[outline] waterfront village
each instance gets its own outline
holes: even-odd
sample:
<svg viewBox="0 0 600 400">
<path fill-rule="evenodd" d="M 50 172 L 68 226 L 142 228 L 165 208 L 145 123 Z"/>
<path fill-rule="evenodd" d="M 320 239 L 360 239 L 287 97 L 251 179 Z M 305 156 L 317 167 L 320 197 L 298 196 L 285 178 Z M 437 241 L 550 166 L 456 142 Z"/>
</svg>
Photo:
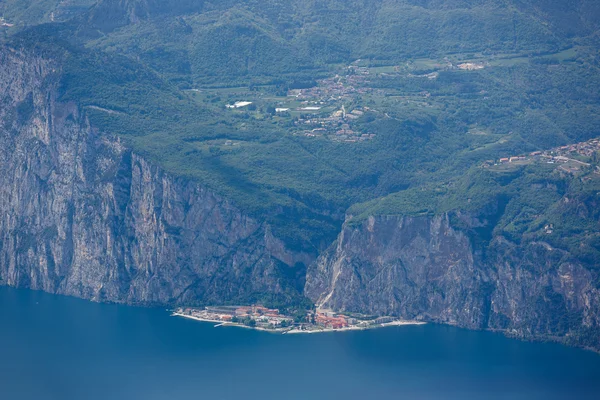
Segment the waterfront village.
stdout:
<svg viewBox="0 0 600 400">
<path fill-rule="evenodd" d="M 258 305 L 250 306 L 210 306 L 203 309 L 185 307 L 175 310 L 172 315 L 207 322 L 215 323 L 219 326 L 238 326 L 279 333 L 312 333 L 334 331 L 370 329 L 389 326 L 425 324 L 420 321 L 406 321 L 391 317 L 379 317 L 359 315 L 348 315 L 326 310 L 309 311 L 305 316 L 293 318 L 292 316 L 282 314 L 278 309 L 271 309 Z"/>
<path fill-rule="evenodd" d="M 594 139 L 587 141 L 563 146 L 543 151 L 535 151 L 525 155 L 514 156 L 501 158 L 498 160 L 489 160 L 484 163 L 484 167 L 496 167 L 506 165 L 524 165 L 536 162 L 544 162 L 550 164 L 557 164 L 559 170 L 572 174 L 580 172 L 583 168 L 592 166 L 591 162 L 595 162 L 598 152 L 600 152 L 600 139 Z M 594 173 L 600 174 L 600 167 L 596 166 Z"/>
</svg>

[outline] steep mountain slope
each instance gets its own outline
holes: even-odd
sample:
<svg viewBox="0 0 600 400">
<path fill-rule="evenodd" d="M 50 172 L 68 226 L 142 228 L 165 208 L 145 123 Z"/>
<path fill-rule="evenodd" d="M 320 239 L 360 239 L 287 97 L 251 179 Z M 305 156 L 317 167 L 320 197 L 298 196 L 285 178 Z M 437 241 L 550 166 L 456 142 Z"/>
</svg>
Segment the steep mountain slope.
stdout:
<svg viewBox="0 0 600 400">
<path fill-rule="evenodd" d="M 381 200 L 395 204 L 368 205 L 357 218 L 350 215 L 338 239 L 308 271 L 306 294 L 321 307 L 354 312 L 422 319 L 477 329 L 490 329 L 525 338 L 548 339 L 600 349 L 600 216 L 598 212 L 600 177 L 597 171 L 573 177 L 545 168 L 520 171 L 509 182 L 495 171 L 468 175 L 464 182 L 470 189 L 454 189 L 459 201 L 453 205 L 453 194 L 441 194 L 438 203 L 428 203 L 428 193 L 420 193 L 420 202 L 409 201 L 410 207 L 402 207 L 400 198 Z"/>
<path fill-rule="evenodd" d="M 527 339 L 549 339 L 599 349 L 600 317 L 600 289 L 598 285 L 598 269 L 569 252 L 555 248 L 545 242 L 514 243 L 498 235 L 485 250 L 473 246 L 471 240 L 450 222 L 451 217 L 447 214 L 433 217 L 395 217 L 375 216 L 359 226 L 346 226 L 334 246 L 320 257 L 313 270 L 309 271 L 306 292 L 320 307 L 342 311 L 381 315 L 395 315 L 408 319 L 418 319 L 450 324 L 473 329 L 490 329 Z M 469 215 L 461 215 L 478 224 L 483 223 Z"/>
<path fill-rule="evenodd" d="M 60 65 L 43 57 L 3 47 L 0 51 L 1 134 L 0 175 L 0 279 L 6 284 L 103 301 L 152 305 L 227 302 L 280 301 L 287 304 L 301 302 L 302 268 L 312 259 L 304 254 L 288 252 L 279 240 L 273 237 L 268 226 L 247 216 L 229 202 L 198 184 L 168 174 L 127 149 L 117 137 L 107 134 L 98 135 L 75 104 L 57 100 L 57 88 Z"/>
</svg>

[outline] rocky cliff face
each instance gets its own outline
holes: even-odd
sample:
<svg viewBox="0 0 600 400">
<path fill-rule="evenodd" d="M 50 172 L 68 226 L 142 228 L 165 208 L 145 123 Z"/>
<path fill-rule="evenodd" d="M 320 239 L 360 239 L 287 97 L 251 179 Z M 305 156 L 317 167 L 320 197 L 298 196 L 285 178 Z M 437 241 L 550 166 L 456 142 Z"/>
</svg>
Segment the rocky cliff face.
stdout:
<svg viewBox="0 0 600 400">
<path fill-rule="evenodd" d="M 96 132 L 76 105 L 57 102 L 56 89 L 59 67 L 48 60 L 15 50 L 0 48 L 0 174 L 0 283 L 103 301 L 143 304 L 185 304 L 255 300 L 266 294 L 283 300 L 298 296 L 297 283 L 284 278 L 294 264 L 311 262 L 310 256 L 290 252 L 271 234 L 268 226 L 245 215 L 232 204 L 198 184 L 171 176 L 126 148 L 116 137 Z"/>
<path fill-rule="evenodd" d="M 600 349 L 600 290 L 594 284 L 598 278 L 597 273 L 567 253 L 542 242 L 512 243 L 501 237 L 496 237 L 482 247 L 468 234 L 453 227 L 449 214 L 432 217 L 384 216 L 370 218 L 359 225 L 346 224 L 337 241 L 309 270 L 305 293 L 321 307 L 337 310 L 382 315 L 394 315 L 409 319 L 417 319 L 451 324 L 469 328 L 499 330 L 515 336 L 530 338 L 548 338 Z M 485 225 L 485 220 L 461 215 L 463 222 L 467 221 L 473 227 Z"/>
</svg>

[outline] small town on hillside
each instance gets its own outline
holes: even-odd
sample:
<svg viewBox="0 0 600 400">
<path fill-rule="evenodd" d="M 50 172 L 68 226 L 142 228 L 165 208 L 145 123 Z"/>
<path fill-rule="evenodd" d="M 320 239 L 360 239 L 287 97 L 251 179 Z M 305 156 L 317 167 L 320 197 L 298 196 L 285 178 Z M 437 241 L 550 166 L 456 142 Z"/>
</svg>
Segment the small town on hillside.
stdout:
<svg viewBox="0 0 600 400">
<path fill-rule="evenodd" d="M 418 321 L 406 321 L 391 317 L 354 316 L 338 313 L 328 310 L 309 311 L 305 316 L 295 318 L 283 314 L 277 309 L 270 309 L 260 305 L 250 306 L 209 306 L 202 309 L 185 307 L 175 310 L 172 315 L 188 318 L 200 321 L 217 323 L 217 326 L 229 325 L 234 326 L 240 326 L 281 333 L 309 333 L 346 330 L 369 329 L 388 326 L 400 325 L 423 324 Z"/>
<path fill-rule="evenodd" d="M 366 78 L 369 74 L 369 70 L 365 68 L 356 71 L 350 68 L 351 74 L 344 76 L 337 75 L 334 77 L 318 81 L 318 85 L 311 88 L 290 90 L 288 96 L 300 101 L 304 106 L 299 110 L 310 111 L 317 111 L 326 106 L 332 106 L 336 109 L 329 115 L 310 114 L 302 115 L 294 124 L 301 129 L 301 133 L 308 137 L 324 136 L 334 141 L 352 143 L 374 139 L 375 133 L 361 132 L 353 124 L 367 112 L 377 112 L 367 107 L 356 107 L 348 112 L 345 105 L 356 100 L 356 96 L 374 92 L 374 89 L 367 87 L 361 87 L 357 85 L 366 83 Z M 384 91 L 378 90 L 380 97 L 385 95 Z"/>
<path fill-rule="evenodd" d="M 290 89 L 285 97 L 269 100 L 263 99 L 275 114 L 283 118 L 290 117 L 298 130 L 294 133 L 308 137 L 323 137 L 336 142 L 353 143 L 368 141 L 376 137 L 375 133 L 362 130 L 359 119 L 366 114 L 379 118 L 389 118 L 386 114 L 363 104 L 365 97 L 385 98 L 389 93 L 382 89 L 374 89 L 370 81 L 375 77 L 386 77 L 403 76 L 416 79 L 437 79 L 440 73 L 436 71 L 417 76 L 410 72 L 414 67 L 409 61 L 406 66 L 367 67 L 364 60 L 357 60 L 332 77 L 317 80 L 314 87 L 299 89 Z M 487 64 L 483 62 L 470 62 L 454 63 L 446 58 L 432 67 L 439 71 L 444 70 L 455 70 L 472 71 L 485 68 Z M 257 110 L 256 102 L 244 99 L 225 105 L 228 110 L 241 112 Z M 428 97 L 428 92 L 416 94 L 420 101 Z"/>
<path fill-rule="evenodd" d="M 559 169 L 565 172 L 574 174 L 581 171 L 582 167 L 591 167 L 590 161 L 594 161 L 594 157 L 600 152 L 600 139 L 593 139 L 588 141 L 562 146 L 543 151 L 535 151 L 525 155 L 513 156 L 500 158 L 499 160 L 489 160 L 484 163 L 484 167 L 488 167 L 506 165 L 512 164 L 517 165 L 524 165 L 536 162 L 544 162 L 550 164 L 559 164 Z M 596 167 L 596 173 L 600 173 L 600 168 Z"/>
<path fill-rule="evenodd" d="M 351 143 L 373 139 L 376 135 L 372 133 L 362 133 L 357 131 L 356 128 L 351 127 L 352 121 L 357 119 L 362 116 L 366 112 L 370 110 L 367 106 L 362 109 L 355 109 L 351 112 L 347 113 L 344 106 L 340 110 L 333 112 L 330 116 L 324 117 L 309 117 L 305 119 L 301 119 L 296 122 L 296 126 L 302 126 L 304 135 L 308 137 L 327 136 L 330 140 Z"/>
<path fill-rule="evenodd" d="M 327 116 L 314 116 L 308 115 L 296 121 L 296 126 L 301 127 L 304 135 L 310 137 L 325 136 L 334 141 L 353 143 L 372 139 L 377 135 L 367 132 L 360 132 L 353 126 L 355 121 L 366 113 L 377 114 L 381 117 L 388 116 L 366 106 L 356 106 L 349 112 L 345 109 L 345 104 L 357 103 L 357 99 L 364 95 L 373 95 L 382 98 L 386 96 L 385 90 L 370 88 L 369 79 L 371 75 L 390 76 L 405 74 L 400 66 L 384 68 L 379 72 L 371 72 L 379 69 L 360 66 L 362 60 L 358 60 L 346 68 L 346 73 L 318 81 L 318 85 L 311 88 L 290 90 L 287 95 L 303 102 L 303 107 L 298 108 L 299 111 L 319 111 L 322 107 L 333 106 L 337 109 Z M 455 64 L 446 59 L 444 63 L 436 66 L 442 70 L 464 70 L 471 71 L 485 68 L 484 64 L 471 62 Z M 438 71 L 423 75 L 415 75 L 408 73 L 407 77 L 435 79 L 439 76 Z M 429 93 L 423 93 L 424 97 L 428 97 Z"/>
<path fill-rule="evenodd" d="M 356 96 L 373 92 L 373 89 L 366 87 L 357 87 L 356 85 L 365 83 L 369 70 L 365 68 L 366 72 L 360 71 L 355 75 L 337 76 L 317 81 L 317 86 L 305 89 L 292 89 L 288 91 L 286 100 L 278 101 L 274 110 L 280 116 L 291 116 L 290 112 L 295 113 L 294 124 L 299 130 L 295 133 L 310 137 L 324 137 L 336 142 L 355 143 L 373 139 L 377 135 L 369 132 L 362 132 L 356 125 L 357 120 L 366 113 L 378 113 L 369 107 L 355 107 L 347 112 L 345 104 L 351 104 L 356 100 Z M 232 104 L 226 104 L 226 108 L 233 110 L 239 110 L 251 106 L 253 102 L 245 100 L 237 101 Z M 384 92 L 379 89 L 379 95 L 384 96 Z M 296 104 L 295 108 L 289 104 Z"/>
</svg>

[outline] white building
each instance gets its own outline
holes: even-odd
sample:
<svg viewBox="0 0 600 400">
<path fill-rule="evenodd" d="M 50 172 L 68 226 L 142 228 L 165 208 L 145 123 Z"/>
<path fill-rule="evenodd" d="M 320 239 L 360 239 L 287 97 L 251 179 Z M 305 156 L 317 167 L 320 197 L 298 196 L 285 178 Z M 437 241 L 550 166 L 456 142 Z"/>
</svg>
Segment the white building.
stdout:
<svg viewBox="0 0 600 400">
<path fill-rule="evenodd" d="M 239 101 L 230 106 L 230 104 L 226 105 L 227 108 L 234 109 L 245 107 L 251 104 L 252 104 L 252 102 L 246 101 Z"/>
</svg>

